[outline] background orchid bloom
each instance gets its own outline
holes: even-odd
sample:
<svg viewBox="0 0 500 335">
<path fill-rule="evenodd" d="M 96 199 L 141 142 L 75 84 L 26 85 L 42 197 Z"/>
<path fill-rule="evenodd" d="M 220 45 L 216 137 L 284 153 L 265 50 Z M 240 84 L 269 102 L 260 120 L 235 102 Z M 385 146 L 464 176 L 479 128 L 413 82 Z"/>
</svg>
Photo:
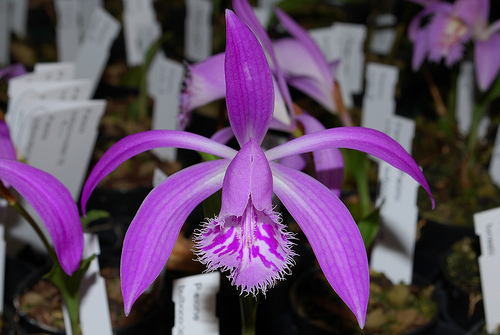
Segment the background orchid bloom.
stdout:
<svg viewBox="0 0 500 335">
<path fill-rule="evenodd" d="M 126 314 L 141 293 L 155 280 L 167 261 L 183 224 L 192 210 L 205 199 L 222 188 L 221 210 L 218 216 L 205 222 L 196 239 L 196 252 L 200 261 L 206 264 L 209 270 L 220 269 L 228 271 L 233 284 L 246 293 L 264 292 L 289 271 L 294 253 L 291 249 L 290 236 L 272 205 L 273 192 L 277 195 L 306 235 L 328 280 L 334 289 L 354 313 L 361 328 L 364 324 L 369 293 L 368 261 L 361 235 L 347 208 L 329 189 L 315 179 L 301 172 L 277 163 L 281 158 L 327 148 L 340 147 L 362 150 L 384 160 L 410 175 L 430 193 L 429 187 L 422 173 L 413 159 L 399 144 L 386 135 L 373 129 L 350 127 L 324 130 L 305 135 L 264 152 L 260 145 L 272 120 L 273 92 L 272 77 L 268 63 L 258 41 L 249 28 L 240 21 L 232 11 L 226 10 L 227 35 L 225 64 L 226 98 L 230 124 L 241 149 L 237 151 L 213 140 L 189 132 L 170 130 L 153 130 L 128 136 L 111 147 L 96 165 L 85 183 L 81 201 L 83 210 L 92 191 L 105 176 L 130 157 L 155 147 L 170 146 L 201 151 L 217 156 L 222 159 L 199 163 L 175 173 L 153 189 L 143 202 L 126 233 L 121 260 L 121 278 Z"/>
<path fill-rule="evenodd" d="M 500 69 L 500 59 L 498 55 L 500 51 L 500 20 L 488 25 L 490 7 L 489 0 L 458 0 L 454 3 L 436 1 L 424 2 L 416 0 L 411 1 L 424 5 L 424 9 L 414 17 L 410 23 L 408 32 L 410 40 L 414 43 L 412 66 L 414 70 L 418 69 L 426 58 L 437 63 L 443 59 L 448 67 L 453 65 L 463 57 L 465 45 L 471 39 L 474 43 L 474 57 L 476 77 L 479 88 L 483 91 L 487 90 L 497 76 Z M 430 21 L 423 26 L 423 20 L 430 16 Z"/>
<path fill-rule="evenodd" d="M 79 268 L 83 249 L 83 232 L 77 206 L 67 188 L 53 176 L 43 171 L 29 165 L 10 159 L 0 158 L 0 178 L 14 188 L 33 208 L 45 225 L 52 240 L 56 255 L 63 270 L 70 276 Z"/>
</svg>

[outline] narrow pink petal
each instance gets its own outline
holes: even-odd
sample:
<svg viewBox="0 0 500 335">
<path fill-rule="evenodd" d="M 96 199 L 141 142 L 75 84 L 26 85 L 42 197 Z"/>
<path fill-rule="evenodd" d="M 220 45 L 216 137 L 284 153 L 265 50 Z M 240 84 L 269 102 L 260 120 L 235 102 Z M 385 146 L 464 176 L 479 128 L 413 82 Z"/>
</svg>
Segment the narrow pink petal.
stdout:
<svg viewBox="0 0 500 335">
<path fill-rule="evenodd" d="M 275 92 L 279 91 L 290 113 L 294 110 L 291 96 L 284 76 L 275 54 L 272 42 L 254 12 L 251 6 L 247 0 L 233 0 L 232 4 L 235 12 L 238 16 L 255 34 L 262 44 L 265 50 L 271 59 L 277 84 L 278 90 L 275 89 Z"/>
<path fill-rule="evenodd" d="M 318 83 L 318 85 L 324 85 L 324 92 L 332 92 L 331 87 L 333 90 L 333 78 L 331 77 L 326 81 L 321 69 L 316 62 L 316 61 L 305 45 L 294 39 L 290 38 L 282 38 L 274 41 L 273 46 L 280 66 L 286 77 L 305 77 L 310 78 Z M 326 69 L 331 76 L 330 65 L 328 63 Z"/>
<path fill-rule="evenodd" d="M 364 326 L 369 294 L 369 281 L 368 262 L 364 244 L 357 226 L 345 205 L 328 189 L 313 178 L 301 172 L 286 167 L 272 162 L 271 167 L 274 178 L 274 191 L 301 228 L 311 245 L 323 272 L 334 290 L 353 312 L 357 319 L 360 327 Z"/>
<path fill-rule="evenodd" d="M 321 50 L 305 29 L 304 29 L 299 25 L 289 16 L 283 11 L 276 6 L 275 12 L 280 22 L 290 34 L 300 42 L 310 54 L 319 70 L 322 75 L 323 81 L 328 88 L 333 87 L 333 79 L 330 74 L 328 63 L 324 55 Z"/>
<path fill-rule="evenodd" d="M 333 97 L 333 89 L 331 92 L 327 92 L 323 83 L 315 81 L 313 78 L 307 77 L 289 77 L 288 80 L 289 84 L 294 87 L 301 91 L 313 99 L 321 105 L 327 110 L 332 113 L 336 113 L 337 111 Z"/>
<path fill-rule="evenodd" d="M 238 19 L 232 11 L 226 10 L 227 37 L 225 66 L 226 86 L 226 98 L 229 120 L 240 146 L 244 145 L 252 137 L 260 144 L 266 133 L 273 113 L 274 98 L 272 77 L 266 57 L 257 39 L 250 29 Z"/>
<path fill-rule="evenodd" d="M 338 148 L 329 148 L 312 152 L 315 168 L 316 175 L 315 178 L 329 188 L 336 196 L 340 196 L 344 172 L 343 156 Z M 325 128 L 317 119 L 307 114 L 299 114 L 296 118 L 304 127 L 305 134 L 308 134 L 324 130 Z"/>
<path fill-rule="evenodd" d="M 236 154 L 236 150 L 199 135 L 182 131 L 170 130 L 152 130 L 130 135 L 116 143 L 107 151 L 95 166 L 87 179 L 83 188 L 81 199 L 81 204 L 82 212 L 85 213 L 85 207 L 89 197 L 94 189 L 102 179 L 122 163 L 132 157 L 140 153 L 154 148 L 165 147 L 174 147 L 201 151 L 224 158 L 232 158 Z"/>
<path fill-rule="evenodd" d="M 6 159 L 0 159 L 0 178 L 8 183 L 31 205 L 45 225 L 53 242 L 55 252 L 63 270 L 70 276 L 79 267 L 83 249 L 83 232 L 77 206 L 67 188 L 53 176 L 43 171 L 23 163 L 14 160 Z"/>
<path fill-rule="evenodd" d="M 382 132 L 373 129 L 360 127 L 339 127 L 305 135 L 278 146 L 270 149 L 265 153 L 269 161 L 277 160 L 287 156 L 329 148 L 346 148 L 353 149 L 365 152 L 381 159 L 398 169 L 408 174 L 420 184 L 428 193 L 434 207 L 434 201 L 428 184 L 424 176 L 415 161 L 405 150 L 400 144 Z"/>
<path fill-rule="evenodd" d="M 496 33 L 491 35 L 489 39 L 485 41 L 480 40 L 476 41 L 474 51 L 474 57 L 476 76 L 479 88 L 483 91 L 488 89 L 498 75 L 500 68 L 500 34 Z"/>
<path fill-rule="evenodd" d="M 414 42 L 413 51 L 412 64 L 412 68 L 415 72 L 420 68 L 426 57 L 428 53 L 428 29 L 423 27 L 416 35 Z"/>
<path fill-rule="evenodd" d="M 211 139 L 217 142 L 223 144 L 227 144 L 233 137 L 234 139 L 234 134 L 232 128 L 230 127 L 226 127 L 221 129 L 214 133 L 211 137 Z"/>
<path fill-rule="evenodd" d="M 219 216 L 224 219 L 228 215 L 238 216 L 242 216 L 248 204 L 250 197 L 252 197 L 253 204 L 257 210 L 261 211 L 267 208 L 272 202 L 272 178 L 271 173 L 267 159 L 261 147 L 254 139 L 250 139 L 241 149 L 233 159 L 230 164 L 225 175 L 222 193 L 222 207 Z"/>
<path fill-rule="evenodd" d="M 121 278 L 122 292 L 124 299 L 125 312 L 128 316 L 134 302 L 157 277 L 168 259 L 178 236 L 181 228 L 188 216 L 197 205 L 209 196 L 221 188 L 223 177 L 229 161 L 224 159 L 197 164 L 172 175 L 151 191 L 144 201 L 130 225 L 126 234 L 122 251 L 121 266 Z"/>
<path fill-rule="evenodd" d="M 12 142 L 11 139 L 9 130 L 4 120 L 0 120 L 0 158 L 10 159 L 15 160 L 17 159 L 15 150 Z"/>
</svg>

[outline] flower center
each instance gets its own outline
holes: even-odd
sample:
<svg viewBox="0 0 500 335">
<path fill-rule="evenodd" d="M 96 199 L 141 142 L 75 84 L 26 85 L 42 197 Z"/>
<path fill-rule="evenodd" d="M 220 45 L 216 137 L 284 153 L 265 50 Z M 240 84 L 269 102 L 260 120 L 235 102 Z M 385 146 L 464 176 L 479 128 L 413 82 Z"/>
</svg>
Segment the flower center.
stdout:
<svg viewBox="0 0 500 335">
<path fill-rule="evenodd" d="M 468 26 L 460 19 L 455 17 L 451 17 L 446 24 L 445 28 L 441 36 L 441 42 L 442 50 L 448 53 L 450 49 L 462 40 L 466 35 L 468 31 Z"/>
</svg>

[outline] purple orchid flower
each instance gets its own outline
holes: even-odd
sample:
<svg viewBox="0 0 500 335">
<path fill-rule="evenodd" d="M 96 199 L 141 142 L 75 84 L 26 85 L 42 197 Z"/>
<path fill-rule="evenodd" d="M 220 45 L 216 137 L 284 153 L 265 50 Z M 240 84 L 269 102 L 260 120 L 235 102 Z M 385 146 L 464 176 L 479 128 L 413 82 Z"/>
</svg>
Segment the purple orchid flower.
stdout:
<svg viewBox="0 0 500 335">
<path fill-rule="evenodd" d="M 232 283 L 246 293 L 264 292 L 287 273 L 292 263 L 291 237 L 273 209 L 272 196 L 274 192 L 301 227 L 316 254 L 319 264 L 333 288 L 354 313 L 361 328 L 364 324 L 369 293 L 369 280 L 367 256 L 359 230 L 346 207 L 329 189 L 312 177 L 276 162 L 285 157 L 335 147 L 341 147 L 361 150 L 380 158 L 412 176 L 430 194 L 430 189 L 422 173 L 413 159 L 399 144 L 386 135 L 373 129 L 350 127 L 324 130 L 305 135 L 265 151 L 260 146 L 272 118 L 273 98 L 272 75 L 263 51 L 251 30 L 239 20 L 232 11 L 226 10 L 227 35 L 225 65 L 226 99 L 230 124 L 241 149 L 237 151 L 216 141 L 188 132 L 172 130 L 153 130 L 128 136 L 110 148 L 96 165 L 85 183 L 81 200 L 83 210 L 92 191 L 102 179 L 124 161 L 143 151 L 165 146 L 196 150 L 222 157 L 217 160 L 199 163 L 175 173 L 151 191 L 142 204 L 130 225 L 124 241 L 121 263 L 122 292 L 127 315 L 138 297 L 156 278 L 166 263 L 182 226 L 190 213 L 198 204 L 222 188 L 222 206 L 218 216 L 207 221 L 196 237 L 196 253 L 200 261 L 206 264 L 209 270 L 221 269 L 229 271 Z"/>
<path fill-rule="evenodd" d="M 451 66 L 463 57 L 465 45 L 468 41 L 474 41 L 474 57 L 477 83 L 482 92 L 489 88 L 500 70 L 500 59 L 497 55 L 500 51 L 500 20 L 488 25 L 490 7 L 489 0 L 458 0 L 454 3 L 434 1 L 410 0 L 426 7 L 414 17 L 410 23 L 408 32 L 410 40 L 414 43 L 412 66 L 414 70 L 418 69 L 426 58 L 437 63 L 443 59 L 447 66 Z M 432 16 L 428 24 L 422 25 L 423 19 Z"/>
</svg>

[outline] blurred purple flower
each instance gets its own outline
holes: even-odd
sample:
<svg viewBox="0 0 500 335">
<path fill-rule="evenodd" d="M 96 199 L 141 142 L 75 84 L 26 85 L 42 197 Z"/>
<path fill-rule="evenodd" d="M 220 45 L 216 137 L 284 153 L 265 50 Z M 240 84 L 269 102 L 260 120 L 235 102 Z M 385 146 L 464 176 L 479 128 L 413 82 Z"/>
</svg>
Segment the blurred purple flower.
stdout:
<svg viewBox="0 0 500 335">
<path fill-rule="evenodd" d="M 474 57 L 476 77 L 479 88 L 483 91 L 487 90 L 497 76 L 500 69 L 500 59 L 498 55 L 500 51 L 500 20 L 489 25 L 490 0 L 458 0 L 453 3 L 434 1 L 410 0 L 424 6 L 423 10 L 412 19 L 409 26 L 409 38 L 414 44 L 412 66 L 414 70 L 418 69 L 426 58 L 435 62 L 443 60 L 448 67 L 462 59 L 466 43 L 470 41 L 474 41 Z M 427 24 L 422 24 L 427 17 L 431 17 Z"/>
</svg>

